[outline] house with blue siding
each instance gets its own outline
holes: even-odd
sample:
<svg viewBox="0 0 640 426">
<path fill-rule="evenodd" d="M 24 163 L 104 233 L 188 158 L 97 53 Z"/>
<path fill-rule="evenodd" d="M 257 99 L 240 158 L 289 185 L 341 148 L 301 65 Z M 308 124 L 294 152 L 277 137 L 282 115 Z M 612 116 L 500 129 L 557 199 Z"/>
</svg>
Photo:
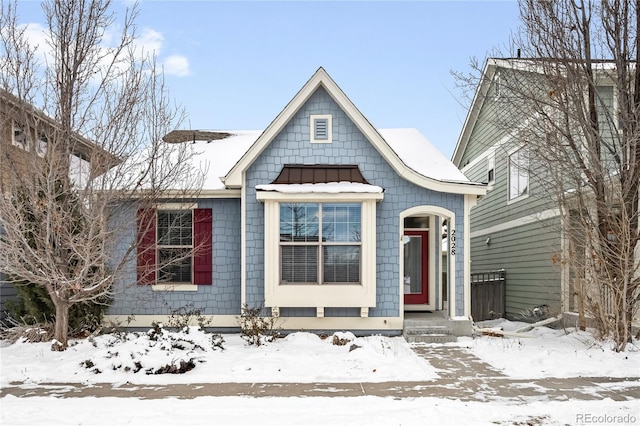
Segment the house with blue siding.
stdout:
<svg viewBox="0 0 640 426">
<path fill-rule="evenodd" d="M 320 67 L 264 131 L 238 131 L 186 132 L 187 138 L 171 140 L 182 131 L 165 136 L 165 141 L 191 144 L 197 152 L 192 167 L 206 171 L 202 187 L 194 197 L 170 196 L 153 207 L 123 209 L 120 220 L 131 225 L 120 237 L 116 250 L 137 246 L 130 270 L 115 283 L 113 303 L 105 320 L 135 327 L 149 327 L 153 321 L 165 321 L 172 312 L 187 307 L 199 310 L 210 322 L 210 326 L 222 330 L 238 329 L 242 306 L 265 308 L 267 313 L 278 317 L 285 330 L 349 330 L 359 334 L 375 333 L 401 334 L 407 312 L 438 312 L 442 318 L 465 325 L 462 329 L 471 332 L 470 311 L 469 214 L 478 197 L 486 193 L 486 185 L 472 182 L 415 129 L 375 129 L 325 71 Z"/>
</svg>

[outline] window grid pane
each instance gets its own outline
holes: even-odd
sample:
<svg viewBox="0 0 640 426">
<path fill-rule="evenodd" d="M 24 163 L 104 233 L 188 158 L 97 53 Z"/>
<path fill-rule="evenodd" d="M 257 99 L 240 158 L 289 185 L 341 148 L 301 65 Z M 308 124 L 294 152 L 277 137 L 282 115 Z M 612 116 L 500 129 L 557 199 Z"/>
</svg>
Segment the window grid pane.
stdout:
<svg viewBox="0 0 640 426">
<path fill-rule="evenodd" d="M 328 242 L 359 242 L 361 238 L 361 210 L 359 204 L 324 204 L 322 207 L 322 223 L 323 221 L 322 233 L 323 241 Z"/>
<path fill-rule="evenodd" d="M 319 228 L 318 205 L 311 203 L 284 203 L 280 205 L 280 242 L 315 242 L 319 241 Z"/>
<path fill-rule="evenodd" d="M 162 246 L 188 246 L 192 245 L 192 215 L 191 211 L 158 211 L 158 244 Z"/>
<path fill-rule="evenodd" d="M 192 264 L 191 260 L 190 249 L 170 248 L 161 248 L 159 251 L 159 260 L 161 266 L 159 272 L 159 281 L 164 282 L 168 282 L 191 283 L 191 272 Z"/>
<path fill-rule="evenodd" d="M 286 245 L 281 247 L 281 274 L 283 283 L 318 283 L 318 247 L 314 245 Z"/>
<path fill-rule="evenodd" d="M 360 246 L 324 246 L 323 273 L 324 283 L 356 283 L 360 282 Z"/>
</svg>

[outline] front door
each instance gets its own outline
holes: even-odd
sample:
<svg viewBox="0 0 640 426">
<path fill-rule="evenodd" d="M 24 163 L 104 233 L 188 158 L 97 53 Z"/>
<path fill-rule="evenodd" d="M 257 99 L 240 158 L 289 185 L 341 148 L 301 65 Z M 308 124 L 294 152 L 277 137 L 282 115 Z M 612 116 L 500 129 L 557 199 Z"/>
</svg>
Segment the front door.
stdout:
<svg viewBox="0 0 640 426">
<path fill-rule="evenodd" d="M 428 290 L 428 231 L 424 230 L 406 230 L 404 234 L 404 304 L 425 304 L 429 303 Z"/>
</svg>

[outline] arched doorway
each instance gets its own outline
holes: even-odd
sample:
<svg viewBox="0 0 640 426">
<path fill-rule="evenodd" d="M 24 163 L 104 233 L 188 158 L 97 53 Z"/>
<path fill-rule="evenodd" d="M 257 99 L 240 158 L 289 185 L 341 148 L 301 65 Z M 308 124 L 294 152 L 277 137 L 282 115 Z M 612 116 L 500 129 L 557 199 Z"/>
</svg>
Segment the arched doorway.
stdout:
<svg viewBox="0 0 640 426">
<path fill-rule="evenodd" d="M 446 234 L 455 235 L 455 230 L 443 230 L 443 223 L 447 223 L 449 229 L 456 222 L 454 213 L 441 207 L 425 205 L 413 207 L 400 213 L 400 231 L 401 239 L 399 259 L 400 263 L 401 299 L 404 311 L 425 311 L 448 310 L 452 285 L 449 284 L 455 282 L 453 253 L 450 249 L 449 238 L 443 238 Z"/>
</svg>

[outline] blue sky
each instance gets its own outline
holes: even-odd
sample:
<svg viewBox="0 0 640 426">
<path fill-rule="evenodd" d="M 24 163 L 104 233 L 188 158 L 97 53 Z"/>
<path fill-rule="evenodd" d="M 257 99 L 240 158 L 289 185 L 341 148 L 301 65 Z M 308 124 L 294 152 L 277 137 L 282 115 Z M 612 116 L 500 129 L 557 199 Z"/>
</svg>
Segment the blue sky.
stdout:
<svg viewBox="0 0 640 426">
<path fill-rule="evenodd" d="M 185 107 L 189 117 L 181 128 L 254 130 L 265 128 L 317 69 L 322 66 L 376 128 L 413 127 L 418 129 L 448 157 L 452 154 L 466 115 L 466 109 L 458 104 L 460 96 L 450 70 L 469 71 L 469 59 L 474 56 L 482 60 L 495 47 L 505 47 L 518 25 L 518 9 L 516 1 L 317 1 L 162 1 L 142 0 L 138 23 L 144 43 L 157 50 L 160 62 L 165 64 L 167 84 L 172 96 Z M 22 23 L 44 23 L 38 2 L 20 2 L 19 11 Z M 115 11 L 121 11 L 127 2 L 115 2 Z"/>
</svg>

